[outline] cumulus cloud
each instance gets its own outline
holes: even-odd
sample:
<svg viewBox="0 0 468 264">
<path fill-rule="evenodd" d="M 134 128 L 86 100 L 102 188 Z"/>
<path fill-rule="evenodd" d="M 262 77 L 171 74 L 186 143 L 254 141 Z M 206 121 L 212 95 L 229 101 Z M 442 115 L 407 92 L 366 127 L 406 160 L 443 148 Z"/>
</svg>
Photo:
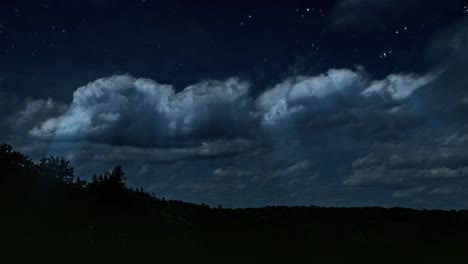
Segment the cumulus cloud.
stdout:
<svg viewBox="0 0 468 264">
<path fill-rule="evenodd" d="M 11 119 L 20 124 L 29 124 L 27 128 L 31 136 L 42 139 L 61 141 L 86 141 L 111 145 L 160 148 L 187 147 L 199 146 L 203 142 L 219 140 L 252 139 L 259 136 L 259 127 L 298 125 L 303 126 L 326 127 L 335 124 L 346 125 L 364 123 L 378 115 L 387 115 L 388 121 L 404 115 L 406 107 L 398 106 L 416 90 L 432 82 L 435 77 L 431 74 L 422 76 L 393 74 L 382 80 L 372 81 L 361 67 L 356 70 L 342 69 L 334 69 L 316 76 L 299 76 L 289 78 L 263 93 L 256 99 L 250 96 L 248 83 L 233 77 L 224 81 L 205 81 L 189 86 L 177 93 L 171 85 L 160 84 L 152 80 L 132 77 L 128 75 L 114 76 L 97 80 L 77 89 L 69 106 L 60 105 L 49 99 L 28 102 L 24 110 Z M 394 103 L 390 112 L 387 105 L 389 100 Z"/>
<path fill-rule="evenodd" d="M 250 125 L 249 106 L 249 84 L 234 78 L 223 81 L 205 81 L 188 87 L 177 94 L 172 86 L 160 84 L 148 79 L 137 79 L 127 75 L 123 75 L 100 79 L 80 88 L 74 93 L 72 102 L 66 114 L 46 120 L 29 131 L 31 135 L 41 138 L 52 138 L 64 140 L 88 140 L 96 142 L 117 145 L 150 146 L 172 146 L 183 140 L 235 138 L 246 134 Z"/>
<path fill-rule="evenodd" d="M 250 154 L 265 164 L 277 159 L 276 166 L 268 168 L 245 169 L 217 166 L 208 170 L 212 180 L 230 180 L 250 178 L 252 184 L 261 184 L 255 178 L 261 177 L 274 186 L 284 188 L 311 186 L 317 177 L 323 174 L 320 166 L 312 168 L 310 161 L 332 167 L 329 163 L 338 162 L 341 172 L 355 159 L 348 178 L 338 175 L 345 188 L 351 186 L 393 185 L 427 186 L 428 190 L 438 187 L 423 183 L 421 179 L 432 180 L 464 178 L 468 171 L 463 155 L 464 133 L 456 133 L 458 128 L 424 148 L 417 145 L 436 135 L 426 129 L 424 108 L 414 98 L 441 80 L 439 74 L 391 74 L 377 81 L 362 68 L 356 69 L 332 69 L 322 74 L 290 77 L 268 89 L 255 98 L 250 95 L 248 82 L 233 78 L 222 81 L 203 81 L 176 92 L 172 86 L 158 83 L 152 80 L 122 75 L 99 79 L 77 89 L 70 104 L 66 107 L 50 99 L 27 102 L 22 110 L 9 118 L 18 124 L 25 124 L 23 130 L 28 131 L 31 140 L 52 143 L 44 148 L 50 150 L 61 144 L 72 144 L 67 147 L 57 148 L 57 152 L 62 151 L 75 162 L 101 164 L 134 163 L 141 164 L 134 170 L 138 176 L 150 174 L 149 166 L 186 161 L 239 157 L 243 154 Z M 284 156 L 300 162 L 285 164 Z M 333 162 L 326 158 L 329 153 L 333 158 Z M 241 167 L 247 162 L 242 156 Z M 415 140 L 422 131 L 426 134 Z M 280 157 L 273 157 L 275 150 Z"/>
<path fill-rule="evenodd" d="M 99 79 L 77 89 L 70 104 L 66 106 L 49 99 L 45 100 L 28 101 L 22 110 L 9 118 L 17 124 L 25 124 L 21 130 L 28 131 L 31 141 L 38 139 L 48 142 L 75 144 L 77 150 L 68 154 L 76 160 L 110 163 L 138 161 L 149 163 L 171 163 L 181 160 L 211 159 L 234 156 L 243 153 L 265 153 L 273 150 L 272 143 L 285 142 L 280 151 L 285 154 L 290 147 L 313 142 L 320 144 L 320 139 L 336 141 L 340 137 L 347 137 L 354 142 L 358 136 L 370 143 L 377 138 L 385 143 L 391 133 L 404 137 L 404 128 L 414 124 L 417 116 L 409 101 L 415 91 L 433 82 L 435 75 L 393 74 L 382 80 L 373 80 L 362 68 L 352 69 L 333 69 L 319 75 L 290 77 L 253 98 L 249 92 L 249 83 L 233 78 L 222 81 L 203 81 L 176 92 L 171 85 L 160 84 L 152 80 L 122 75 Z M 317 156 L 307 154 L 316 147 L 302 149 L 304 156 L 299 155 L 293 158 L 302 161 L 285 168 L 268 172 L 271 176 L 280 178 L 298 174 L 316 177 L 319 172 L 310 168 L 309 160 Z M 234 176 L 246 176 L 249 172 L 223 167 L 213 170 L 213 175 L 221 177 Z M 347 180 L 348 185 L 358 184 L 365 171 L 356 169 L 355 176 Z M 340 134 L 318 135 L 319 130 L 331 131 L 337 127 L 341 127 Z M 293 128 L 296 134 L 295 143 L 291 144 L 286 130 Z M 268 134 L 278 129 L 283 129 L 278 137 L 269 142 Z M 336 144 L 329 148 L 339 152 L 342 147 Z"/>
<path fill-rule="evenodd" d="M 300 114 L 322 108 L 333 107 L 333 99 L 338 100 L 341 98 L 346 99 L 346 95 L 355 96 L 354 90 L 358 89 L 364 85 L 362 77 L 359 73 L 346 69 L 333 69 L 322 75 L 308 77 L 302 76 L 289 78 L 263 93 L 256 101 L 257 105 L 262 111 L 262 119 L 264 123 L 271 124 L 291 115 Z"/>
<path fill-rule="evenodd" d="M 411 117 L 408 113 L 411 109 L 404 106 L 404 100 L 411 96 L 415 91 L 433 82 L 438 75 L 431 73 L 421 76 L 413 74 L 392 74 L 382 80 L 371 80 L 361 67 L 354 71 L 347 69 L 333 69 L 321 75 L 305 77 L 304 76 L 289 78 L 263 93 L 255 102 L 260 112 L 262 125 L 271 126 L 284 126 L 290 123 L 296 126 L 309 126 L 317 128 L 335 126 L 344 126 L 348 125 L 372 127 L 372 132 L 388 125 L 381 123 L 388 121 L 392 124 L 403 124 L 402 119 Z"/>
</svg>

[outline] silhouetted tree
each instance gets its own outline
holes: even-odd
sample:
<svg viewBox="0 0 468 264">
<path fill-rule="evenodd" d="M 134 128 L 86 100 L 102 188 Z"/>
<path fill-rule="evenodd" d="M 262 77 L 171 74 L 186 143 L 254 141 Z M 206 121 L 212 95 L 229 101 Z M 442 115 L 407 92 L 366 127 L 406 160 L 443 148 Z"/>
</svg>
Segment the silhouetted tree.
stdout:
<svg viewBox="0 0 468 264">
<path fill-rule="evenodd" d="M 93 189 L 117 190 L 124 189 L 125 187 L 125 182 L 127 178 L 126 178 L 121 166 L 117 164 L 111 172 L 108 171 L 103 174 L 99 175 L 99 176 L 95 174 L 92 178 L 92 182 L 90 184 L 90 188 Z"/>
<path fill-rule="evenodd" d="M 37 178 L 37 167 L 31 159 L 17 151 L 14 151 L 11 145 L 1 144 L 0 147 L 0 188 L 10 191 L 13 191 L 9 188 L 12 186 L 18 185 L 24 188 L 33 185 Z"/>
<path fill-rule="evenodd" d="M 110 173 L 107 175 L 108 181 L 111 186 L 116 188 L 120 188 L 120 189 L 125 187 L 125 182 L 127 178 L 126 178 L 121 166 L 120 165 L 116 165 L 118 166 L 115 166 L 111 173 Z"/>
<path fill-rule="evenodd" d="M 44 157 L 40 160 L 39 167 L 39 171 L 40 175 L 46 179 L 50 179 L 54 178 L 64 182 L 68 184 L 73 184 L 75 175 L 74 174 L 74 168 L 70 166 L 70 161 L 60 157 L 48 156 L 50 157 Z"/>
<path fill-rule="evenodd" d="M 83 190 L 87 188 L 88 186 L 88 182 L 84 180 L 80 180 L 82 179 L 78 177 L 75 183 L 75 186 L 79 189 L 83 189 Z"/>
</svg>

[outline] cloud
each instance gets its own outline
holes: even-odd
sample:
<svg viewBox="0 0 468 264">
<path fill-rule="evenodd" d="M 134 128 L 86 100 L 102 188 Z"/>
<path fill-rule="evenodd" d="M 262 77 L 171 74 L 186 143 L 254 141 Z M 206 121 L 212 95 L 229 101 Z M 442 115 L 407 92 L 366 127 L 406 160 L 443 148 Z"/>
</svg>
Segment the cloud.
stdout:
<svg viewBox="0 0 468 264">
<path fill-rule="evenodd" d="M 148 79 L 137 79 L 127 75 L 121 75 L 97 80 L 75 91 L 72 102 L 67 113 L 47 120 L 30 130 L 30 134 L 36 137 L 41 138 L 60 140 L 88 140 L 94 142 L 115 145 L 124 145 L 146 147 L 176 146 L 182 142 L 188 145 L 192 140 L 199 144 L 200 140 L 211 139 L 235 138 L 247 135 L 250 126 L 249 105 L 249 84 L 234 78 L 223 81 L 204 81 L 188 87 L 180 92 L 176 93 L 172 86 L 160 84 Z"/>
<path fill-rule="evenodd" d="M 446 186 L 438 187 L 430 191 L 429 194 L 433 195 L 442 196 L 448 195 L 452 195 L 463 190 L 460 186 L 455 186 L 451 185 L 453 186 Z"/>
<path fill-rule="evenodd" d="M 392 194 L 392 197 L 397 198 L 407 198 L 412 197 L 416 195 L 420 194 L 425 191 L 426 191 L 427 187 L 425 186 L 420 186 L 414 188 L 402 190 L 396 191 Z"/>
<path fill-rule="evenodd" d="M 432 82 L 437 77 L 431 73 L 421 76 L 414 74 L 392 74 L 382 80 L 372 80 L 361 67 L 355 70 L 343 69 L 331 69 L 325 73 L 314 76 L 298 76 L 289 78 L 260 94 L 258 98 L 251 97 L 248 83 L 233 77 L 224 81 L 205 81 L 189 86 L 177 93 L 171 85 L 160 84 L 152 80 L 122 75 L 99 79 L 77 89 L 73 95 L 73 100 L 69 106 L 55 106 L 52 100 L 31 102 L 13 119 L 20 123 L 36 123 L 29 130 L 29 134 L 35 138 L 57 141 L 85 141 L 118 146 L 128 146 L 158 148 L 195 147 L 204 142 L 241 139 L 258 140 L 263 132 L 275 126 L 285 128 L 297 126 L 319 129 L 342 126 L 351 126 L 358 130 L 360 126 L 377 125 L 369 130 L 370 134 L 378 130 L 388 131 L 386 120 L 391 121 L 394 129 L 412 122 L 403 120 L 410 118 L 412 110 L 404 105 L 404 100 L 411 96 L 415 91 Z M 381 120 L 376 122 L 370 122 L 370 118 Z M 38 116 L 39 112 L 48 112 Z"/>
<path fill-rule="evenodd" d="M 378 137 L 387 138 L 389 134 L 399 129 L 417 124 L 417 109 L 406 100 L 417 90 L 432 83 L 437 78 L 437 74 L 431 73 L 421 76 L 414 74 L 392 74 L 381 80 L 372 80 L 361 67 L 354 71 L 347 69 L 333 69 L 321 75 L 305 77 L 304 76 L 289 78 L 263 93 L 256 99 L 256 105 L 259 110 L 261 123 L 266 127 L 279 127 L 283 129 L 289 126 L 301 129 L 307 133 L 324 129 L 343 128 L 347 127 L 349 134 L 360 134 L 366 137 Z"/>
<path fill-rule="evenodd" d="M 253 173 L 249 171 L 243 170 L 241 170 L 237 168 L 229 167 L 231 168 L 217 168 L 212 172 L 213 176 L 218 177 L 216 178 L 234 177 L 238 177 L 251 176 Z"/>
<path fill-rule="evenodd" d="M 370 86 L 364 90 L 361 94 L 366 97 L 374 95 L 379 95 L 385 98 L 396 100 L 400 100 L 408 98 L 413 92 L 422 87 L 430 83 L 436 79 L 437 74 L 431 73 L 423 76 L 392 74 L 388 76 L 383 80 L 373 81 Z"/>
<path fill-rule="evenodd" d="M 466 52 L 466 48 L 468 45 L 468 19 L 464 18 L 456 22 L 452 25 L 436 33 L 432 40 L 429 44 L 426 49 L 426 53 L 429 58 L 435 61 L 445 60 L 449 59 L 449 63 L 453 62 L 453 60 L 463 59 L 467 58 Z M 447 66 L 447 63 L 443 63 L 443 66 Z"/>
<path fill-rule="evenodd" d="M 20 111 L 9 117 L 13 124 L 22 124 L 23 136 L 28 138 L 22 141 L 23 146 L 29 144 L 29 153 L 61 153 L 77 164 L 111 165 L 121 163 L 130 164 L 138 180 L 146 181 L 150 174 L 166 170 L 161 166 L 200 166 L 206 179 L 197 178 L 180 190 L 192 189 L 197 193 L 236 190 L 237 186 L 265 188 L 272 191 L 288 193 L 292 188 L 306 195 L 313 191 L 324 193 L 326 188 L 317 184 L 317 177 L 340 189 L 347 190 L 359 186 L 388 188 L 388 193 L 394 198 L 404 196 L 408 186 L 426 186 L 428 193 L 451 180 L 466 178 L 468 170 L 468 156 L 466 152 L 468 133 L 460 127 L 460 122 L 439 127 L 433 123 L 440 118 L 450 120 L 441 114 L 453 112 L 435 111 L 437 104 L 447 103 L 445 97 L 430 105 L 427 95 L 428 91 L 442 89 L 443 80 L 451 70 L 440 67 L 426 73 L 394 73 L 377 80 L 360 66 L 355 69 L 331 69 L 321 74 L 289 77 L 261 93 L 255 99 L 250 93 L 250 84 L 235 78 L 219 81 L 203 81 L 177 91 L 170 85 L 161 84 L 153 80 L 121 75 L 99 79 L 77 89 L 70 104 L 66 106 L 51 100 L 29 100 Z M 225 166 L 227 160 L 232 161 L 237 166 Z"/>
<path fill-rule="evenodd" d="M 468 155 L 465 150 L 468 145 L 468 143 L 450 140 L 448 145 L 446 139 L 431 140 L 424 138 L 419 141 L 412 139 L 396 144 L 389 143 L 383 144 L 376 144 L 371 153 L 354 161 L 352 165 L 353 169 L 353 173 L 342 182 L 346 185 L 362 186 L 377 185 L 405 185 L 426 182 L 426 183 L 457 178 L 463 178 L 468 177 Z M 449 138 L 454 139 L 451 135 Z"/>
<path fill-rule="evenodd" d="M 96 148 L 97 144 L 92 145 L 91 149 L 86 152 L 92 156 L 82 156 L 81 159 L 91 158 L 91 160 L 101 162 L 116 163 L 128 161 L 139 161 L 151 163 L 171 163 L 182 160 L 197 160 L 210 159 L 233 156 L 246 151 L 254 147 L 254 143 L 243 139 L 238 139 L 234 140 L 226 141 L 221 140 L 209 142 L 203 142 L 200 146 L 188 147 L 188 146 L 177 148 L 142 148 L 131 146 L 119 146 L 99 145 L 100 147 Z"/>
<path fill-rule="evenodd" d="M 32 100 L 30 99 L 26 100 L 25 107 L 20 111 L 14 115 L 9 118 L 12 123 L 16 126 L 20 128 L 29 128 L 39 122 L 46 120 L 52 116 L 64 114 L 67 110 L 67 107 L 65 105 L 55 102 L 53 99 L 49 98 L 45 100 Z"/>
<path fill-rule="evenodd" d="M 144 175 L 150 172 L 151 168 L 150 170 L 150 166 L 146 165 L 144 165 L 137 171 L 136 175 L 137 173 L 137 176 Z"/>
<path fill-rule="evenodd" d="M 304 160 L 292 165 L 291 166 L 284 169 L 282 169 L 278 170 L 273 173 L 273 177 L 288 177 L 294 175 L 298 173 L 303 172 L 308 170 L 310 165 L 309 162 L 310 161 Z"/>
<path fill-rule="evenodd" d="M 364 86 L 364 81 L 359 73 L 346 69 L 330 69 L 327 73 L 316 76 L 305 77 L 301 76 L 289 78 L 263 93 L 256 101 L 257 105 L 262 112 L 262 121 L 266 124 L 273 124 L 293 115 L 298 115 L 320 109 L 333 108 L 336 103 L 341 99 L 346 99 L 347 94 L 352 97 L 357 95 L 352 91 Z"/>
</svg>

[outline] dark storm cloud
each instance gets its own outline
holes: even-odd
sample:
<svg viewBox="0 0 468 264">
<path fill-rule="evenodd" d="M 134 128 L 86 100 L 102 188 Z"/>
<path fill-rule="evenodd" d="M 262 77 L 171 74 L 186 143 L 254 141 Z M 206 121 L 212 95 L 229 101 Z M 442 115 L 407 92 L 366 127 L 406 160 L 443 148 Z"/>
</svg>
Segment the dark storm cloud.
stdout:
<svg viewBox="0 0 468 264">
<path fill-rule="evenodd" d="M 459 0 L 436 1 L 414 0 L 410 1 L 406 0 L 338 0 L 332 13 L 332 26 L 334 29 L 341 30 L 355 29 L 360 30 L 384 30 L 391 25 L 397 25 L 403 21 L 410 20 L 417 16 L 419 23 L 431 21 L 436 21 L 446 14 L 456 14 L 459 10 L 461 3 Z"/>
</svg>

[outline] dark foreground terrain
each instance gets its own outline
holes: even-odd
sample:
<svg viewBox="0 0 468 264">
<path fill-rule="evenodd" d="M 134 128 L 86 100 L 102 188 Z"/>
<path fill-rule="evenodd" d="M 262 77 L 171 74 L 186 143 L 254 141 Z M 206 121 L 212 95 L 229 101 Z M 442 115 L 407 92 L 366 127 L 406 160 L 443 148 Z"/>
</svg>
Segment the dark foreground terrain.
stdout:
<svg viewBox="0 0 468 264">
<path fill-rule="evenodd" d="M 126 187 L 124 173 L 118 165 L 113 171 L 94 176 L 92 181 L 88 182 L 75 178 L 73 169 L 65 159 L 50 157 L 36 163 L 7 145 L 0 145 L 1 250 L 3 258 L 8 254 L 19 259 L 57 256 L 63 254 L 69 259 L 101 256 L 108 259 L 126 254 L 134 259 L 143 258 L 149 262 L 196 263 L 200 261 L 220 263 L 315 263 L 329 262 L 346 263 L 439 263 L 468 263 L 468 211 L 423 211 L 400 208 L 389 209 L 376 207 L 358 208 L 284 207 L 269 207 L 254 209 L 224 209 L 161 199 L 140 190 Z"/>
</svg>

